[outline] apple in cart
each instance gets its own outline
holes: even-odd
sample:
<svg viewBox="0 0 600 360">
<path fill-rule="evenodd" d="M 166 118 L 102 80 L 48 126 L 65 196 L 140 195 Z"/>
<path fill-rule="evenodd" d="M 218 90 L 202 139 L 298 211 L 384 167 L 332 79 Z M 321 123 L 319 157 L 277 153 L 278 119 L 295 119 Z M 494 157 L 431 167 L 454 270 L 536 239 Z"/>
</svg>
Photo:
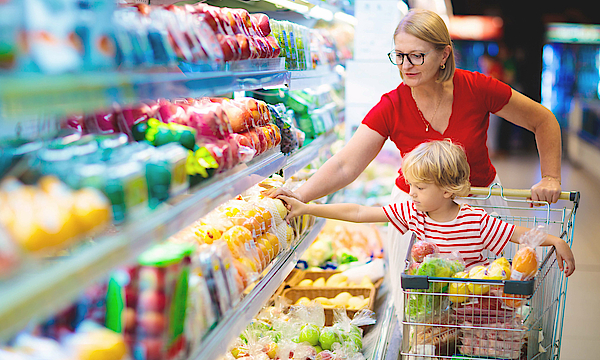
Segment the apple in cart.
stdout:
<svg viewBox="0 0 600 360">
<path fill-rule="evenodd" d="M 138 306 L 138 310 L 162 312 L 165 308 L 166 301 L 166 297 L 162 291 L 149 290 L 145 290 L 140 293 L 139 297 Z"/>
<path fill-rule="evenodd" d="M 435 244 L 428 241 L 419 241 L 412 245 L 411 254 L 415 262 L 423 262 L 424 258 L 428 255 L 436 253 L 439 253 L 439 249 Z"/>
<path fill-rule="evenodd" d="M 142 333 L 153 336 L 157 336 L 162 334 L 166 327 L 166 320 L 163 314 L 153 311 L 149 311 L 142 314 L 139 319 L 138 326 L 141 327 Z"/>
</svg>

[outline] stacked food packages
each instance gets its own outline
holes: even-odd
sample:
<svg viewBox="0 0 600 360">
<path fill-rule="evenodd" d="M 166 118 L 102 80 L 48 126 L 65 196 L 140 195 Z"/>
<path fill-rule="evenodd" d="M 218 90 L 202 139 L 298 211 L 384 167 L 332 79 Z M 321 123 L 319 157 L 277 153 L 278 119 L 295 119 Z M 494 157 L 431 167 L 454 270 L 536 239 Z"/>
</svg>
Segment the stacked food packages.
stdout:
<svg viewBox="0 0 600 360">
<path fill-rule="evenodd" d="M 50 74 L 85 71 L 163 66 L 171 67 L 183 62 L 185 70 L 189 64 L 202 64 L 201 70 L 221 70 L 226 62 L 251 59 L 284 58 L 287 70 L 308 70 L 319 64 L 338 64 L 335 40 L 326 32 L 313 30 L 290 22 L 272 20 L 263 13 L 250 14 L 246 9 L 218 7 L 200 3 L 177 6 L 150 6 L 142 4 L 116 6 L 114 2 L 61 0 L 50 3 L 40 0 L 28 0 L 23 2 L 13 0 L 0 3 L 0 42 L 3 52 L 0 58 L 0 68 L 26 72 L 38 72 Z"/>
</svg>

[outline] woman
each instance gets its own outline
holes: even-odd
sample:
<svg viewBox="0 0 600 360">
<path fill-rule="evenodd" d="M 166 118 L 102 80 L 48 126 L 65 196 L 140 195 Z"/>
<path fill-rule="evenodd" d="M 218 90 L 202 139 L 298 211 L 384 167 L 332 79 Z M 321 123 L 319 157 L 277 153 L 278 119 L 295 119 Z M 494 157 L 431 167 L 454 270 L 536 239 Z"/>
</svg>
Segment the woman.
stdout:
<svg viewBox="0 0 600 360">
<path fill-rule="evenodd" d="M 329 160 L 303 185 L 293 193 L 280 189 L 269 195 L 274 196 L 281 194 L 292 196 L 304 203 L 339 190 L 353 181 L 377 155 L 388 138 L 393 141 L 403 156 L 424 141 L 448 138 L 464 146 L 471 169 L 471 182 L 472 186 L 486 187 L 498 180 L 495 169 L 491 163 L 486 144 L 490 112 L 495 114 L 534 133 L 539 151 L 542 178 L 540 182 L 532 186 L 532 200 L 556 202 L 560 194 L 561 138 L 559 125 L 553 114 L 541 105 L 497 80 L 480 74 L 455 68 L 454 51 L 448 30 L 442 19 L 435 13 L 425 10 L 411 10 L 400 22 L 394 34 L 395 49 L 389 54 L 390 59 L 398 68 L 403 82 L 395 90 L 383 95 L 379 103 L 368 113 L 356 132 L 343 149 Z M 396 308 L 402 309 L 402 299 L 399 279 L 407 249 L 409 236 L 401 237 L 400 233 L 392 229 L 389 237 L 388 254 L 390 261 L 392 285 Z M 409 188 L 400 171 L 389 202 L 398 202 L 409 199 Z"/>
</svg>

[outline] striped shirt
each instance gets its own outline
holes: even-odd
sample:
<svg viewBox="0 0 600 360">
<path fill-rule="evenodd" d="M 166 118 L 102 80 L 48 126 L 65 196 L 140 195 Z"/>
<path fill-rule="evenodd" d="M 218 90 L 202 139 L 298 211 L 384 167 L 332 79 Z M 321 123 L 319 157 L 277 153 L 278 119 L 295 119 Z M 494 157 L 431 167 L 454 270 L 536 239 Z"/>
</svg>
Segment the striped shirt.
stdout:
<svg viewBox="0 0 600 360">
<path fill-rule="evenodd" d="M 410 230 L 414 232 L 418 240 L 426 240 L 436 244 L 439 249 L 440 253 L 451 253 L 457 250 L 465 262 L 466 269 L 476 265 L 488 265 L 489 261 L 484 255 L 485 248 L 497 255 L 501 253 L 514 232 L 515 226 L 490 216 L 482 208 L 474 208 L 467 204 L 462 204 L 455 219 L 447 222 L 438 222 L 432 219 L 424 212 L 418 211 L 412 201 L 408 200 L 400 203 L 386 205 L 383 209 L 392 225 L 403 234 Z"/>
</svg>

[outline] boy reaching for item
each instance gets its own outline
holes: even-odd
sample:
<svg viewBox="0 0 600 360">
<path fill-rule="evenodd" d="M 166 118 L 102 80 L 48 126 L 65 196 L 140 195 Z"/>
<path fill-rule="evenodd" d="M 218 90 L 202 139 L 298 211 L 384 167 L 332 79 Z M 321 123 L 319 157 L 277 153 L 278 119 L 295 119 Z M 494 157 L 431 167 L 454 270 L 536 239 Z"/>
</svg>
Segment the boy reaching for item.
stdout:
<svg viewBox="0 0 600 360">
<path fill-rule="evenodd" d="M 360 223 L 383 222 L 390 222 L 403 234 L 407 231 L 413 231 L 418 239 L 436 243 L 441 253 L 459 252 L 467 268 L 477 265 L 488 265 L 488 260 L 483 254 L 484 248 L 499 256 L 508 241 L 519 244 L 520 236 L 531 229 L 510 224 L 488 215 L 483 209 L 464 204 L 459 204 L 454 201 L 455 197 L 468 195 L 470 190 L 469 176 L 470 170 L 464 150 L 459 146 L 448 140 L 423 142 L 403 158 L 402 171 L 410 187 L 411 200 L 381 207 L 372 207 L 349 203 L 333 204 L 307 204 L 283 195 L 277 196 L 286 203 L 289 211 L 287 219 L 306 214 L 327 218 Z M 569 276 L 575 271 L 575 263 L 573 254 L 567 243 L 559 238 L 548 234 L 541 246 L 555 246 L 559 269 Z"/>
</svg>

